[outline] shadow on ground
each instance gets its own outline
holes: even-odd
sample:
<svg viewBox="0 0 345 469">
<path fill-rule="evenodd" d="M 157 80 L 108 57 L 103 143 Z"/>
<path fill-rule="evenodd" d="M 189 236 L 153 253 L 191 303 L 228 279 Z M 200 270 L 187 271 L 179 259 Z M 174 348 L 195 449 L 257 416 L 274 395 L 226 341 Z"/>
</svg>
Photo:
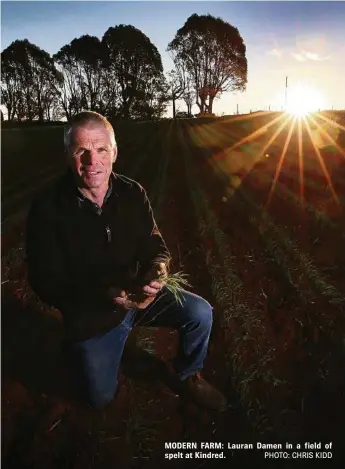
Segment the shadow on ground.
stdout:
<svg viewBox="0 0 345 469">
<path fill-rule="evenodd" d="M 2 376 L 4 380 L 18 381 L 32 394 L 48 395 L 55 398 L 66 400 L 72 403 L 79 400 L 78 392 L 73 384 L 72 373 L 64 348 L 64 330 L 61 318 L 40 312 L 32 306 L 23 306 L 20 301 L 9 293 L 4 293 L 2 303 L 2 330 L 3 334 L 2 347 Z M 136 346 L 134 331 L 128 339 L 121 364 L 121 370 L 125 376 L 142 381 L 160 381 L 177 391 L 178 382 L 165 362 L 156 356 Z"/>
<path fill-rule="evenodd" d="M 3 465 L 6 469 L 19 468 L 37 468 L 37 458 L 42 457 L 42 464 L 46 467 L 53 467 L 55 463 L 50 465 L 49 460 L 56 457 L 56 452 L 61 453 L 69 464 L 89 445 L 94 444 L 99 434 L 93 430 L 98 420 L 103 421 L 105 413 L 120 424 L 127 411 L 128 382 L 133 381 L 144 388 L 146 384 L 162 384 L 177 392 L 178 384 L 166 363 L 156 356 L 136 346 L 135 331 L 129 336 L 121 364 L 119 394 L 118 398 L 101 411 L 90 410 L 83 403 L 77 387 L 73 380 L 73 371 L 70 367 L 64 346 L 64 333 L 62 319 L 56 315 L 42 312 L 34 304 L 25 305 L 9 291 L 4 291 L 2 298 L 2 416 L 3 433 L 2 442 L 3 455 L 2 459 Z M 69 448 L 61 449 L 61 444 L 66 444 Z M 64 434 L 59 436 L 59 432 L 68 432 Z M 62 420 L 65 425 L 58 425 Z M 89 438 L 91 443 L 85 443 Z"/>
</svg>

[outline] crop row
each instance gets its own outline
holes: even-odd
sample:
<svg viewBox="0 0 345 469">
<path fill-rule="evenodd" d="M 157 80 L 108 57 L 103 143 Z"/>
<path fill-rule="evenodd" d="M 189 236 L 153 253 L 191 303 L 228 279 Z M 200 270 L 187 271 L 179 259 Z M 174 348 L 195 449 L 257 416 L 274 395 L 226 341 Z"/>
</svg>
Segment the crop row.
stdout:
<svg viewBox="0 0 345 469">
<path fill-rule="evenodd" d="M 324 229 L 331 230 L 341 230 L 341 227 L 327 215 L 327 212 L 323 210 L 320 210 L 311 203 L 310 203 L 304 199 L 294 191 L 288 187 L 284 184 L 278 182 L 275 187 L 274 194 L 288 202 L 295 204 L 297 208 L 308 213 L 312 220 L 315 227 L 319 226 Z M 266 186 L 271 183 L 272 177 L 263 171 L 260 171 L 260 174 L 256 174 L 259 179 L 260 183 Z M 345 233 L 341 232 L 341 236 L 345 239 Z"/>
<path fill-rule="evenodd" d="M 149 398 L 152 387 L 149 382 L 139 383 L 134 379 L 127 377 L 130 397 L 128 416 L 126 420 L 126 439 L 129 445 L 134 463 L 133 467 L 136 467 L 136 462 L 141 464 L 151 459 L 159 434 L 159 426 L 169 417 L 161 418 L 159 402 L 155 399 Z M 167 196 L 166 192 L 167 175 L 170 158 L 169 143 L 171 139 L 171 125 L 167 130 L 165 122 L 153 138 L 148 138 L 149 142 L 140 156 L 140 165 L 132 165 L 131 178 L 142 181 L 146 190 L 154 212 L 155 218 L 159 226 L 162 215 L 163 206 Z M 145 315 L 143 315 L 134 332 L 136 345 L 144 354 L 155 355 L 155 329 L 145 323 Z M 155 165 L 155 171 L 150 171 L 152 165 Z M 155 158 L 151 158 L 154 150 Z"/>
<path fill-rule="evenodd" d="M 299 293 L 302 299 L 315 303 L 315 294 L 324 296 L 330 304 L 334 304 L 342 308 L 345 301 L 344 295 L 322 275 L 314 265 L 312 261 L 305 253 L 301 252 L 298 246 L 289 237 L 286 232 L 282 227 L 278 227 L 269 214 L 256 204 L 248 192 L 241 187 L 236 188 L 231 184 L 232 177 L 222 172 L 218 172 L 219 181 L 229 193 L 229 198 L 237 188 L 237 192 L 241 194 L 245 204 L 241 209 L 250 214 L 249 220 L 255 229 L 259 228 L 263 243 L 268 249 L 290 283 Z M 333 331 L 334 323 L 322 312 L 324 326 Z M 205 145 L 208 139 L 207 130 L 204 129 Z M 210 164 L 210 169 L 211 175 L 214 169 Z M 306 287 L 305 277 L 309 281 Z M 333 320 L 336 320 L 336 316 L 333 316 Z"/>
<path fill-rule="evenodd" d="M 229 373 L 233 378 L 233 382 L 241 397 L 242 402 L 248 409 L 248 418 L 255 424 L 256 428 L 265 433 L 280 428 L 282 434 L 286 431 L 291 432 L 293 427 L 296 431 L 296 413 L 291 409 L 282 408 L 282 404 L 289 393 L 290 384 L 288 380 L 279 369 L 275 344 L 264 321 L 262 312 L 248 304 L 242 282 L 238 277 L 233 260 L 234 256 L 226 242 L 226 238 L 217 219 L 209 206 L 207 199 L 198 182 L 189 148 L 185 147 L 186 174 L 190 185 L 190 193 L 195 209 L 199 232 L 204 244 L 206 253 L 206 261 L 212 280 L 212 289 L 217 306 L 221 313 L 221 321 L 225 331 L 226 348 L 224 352 L 229 368 Z M 277 400 L 270 394 L 274 388 L 274 396 L 280 396 Z M 213 239 L 214 243 L 209 241 Z"/>
<path fill-rule="evenodd" d="M 241 210 L 248 215 L 248 219 L 254 230 L 259 230 L 263 246 L 270 254 L 291 286 L 295 289 L 304 307 L 304 313 L 300 319 L 304 327 L 309 326 L 314 330 L 316 326 L 338 342 L 342 342 L 344 327 L 344 318 L 343 314 L 345 302 L 345 297 L 315 266 L 310 258 L 300 250 L 296 243 L 292 241 L 284 229 L 276 224 L 267 212 L 261 206 L 257 204 L 247 190 L 241 187 L 236 189 L 236 196 L 241 206 Z M 228 197 L 232 196 L 235 188 L 231 186 L 231 177 L 223 173 L 218 175 L 218 183 L 224 185 L 224 189 L 228 190 Z M 312 305 L 312 315 L 308 316 L 308 305 Z M 319 308 L 314 306 L 319 304 Z"/>
<path fill-rule="evenodd" d="M 276 225 L 270 215 L 255 203 L 253 199 L 248 192 L 240 189 L 240 192 L 246 203 L 250 215 L 249 220 L 254 228 L 259 228 L 263 243 L 268 249 L 276 261 L 281 267 L 287 279 L 296 290 L 305 302 L 315 303 L 320 295 L 326 298 L 329 304 L 339 307 L 339 316 L 345 305 L 345 296 L 337 290 L 337 288 L 325 278 L 315 266 L 310 258 L 300 250 L 297 244 L 293 242 L 284 229 Z M 336 323 L 337 317 L 328 315 L 324 313 L 319 313 L 322 319 L 323 326 L 333 330 Z M 308 284 L 303 280 L 308 279 Z"/>
</svg>

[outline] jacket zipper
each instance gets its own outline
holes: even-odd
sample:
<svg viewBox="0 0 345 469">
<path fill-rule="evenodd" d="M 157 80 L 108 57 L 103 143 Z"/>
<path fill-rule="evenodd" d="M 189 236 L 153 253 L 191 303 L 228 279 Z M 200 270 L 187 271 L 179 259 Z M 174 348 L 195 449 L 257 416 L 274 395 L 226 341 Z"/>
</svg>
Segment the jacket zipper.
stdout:
<svg viewBox="0 0 345 469">
<path fill-rule="evenodd" d="M 107 240 L 109 244 L 111 241 L 111 231 L 109 226 L 106 226 Z"/>
</svg>

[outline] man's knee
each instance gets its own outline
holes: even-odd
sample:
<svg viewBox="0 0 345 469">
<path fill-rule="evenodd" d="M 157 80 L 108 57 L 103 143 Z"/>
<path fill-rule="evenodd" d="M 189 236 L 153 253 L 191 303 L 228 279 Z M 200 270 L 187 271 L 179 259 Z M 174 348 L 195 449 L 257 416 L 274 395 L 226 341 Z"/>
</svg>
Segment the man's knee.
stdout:
<svg viewBox="0 0 345 469">
<path fill-rule="evenodd" d="M 198 307 L 197 309 L 200 322 L 207 328 L 211 328 L 213 319 L 213 309 L 211 305 L 204 299 L 200 298 Z"/>
<path fill-rule="evenodd" d="M 194 296 L 189 306 L 192 320 L 197 323 L 201 326 L 206 329 L 211 329 L 212 325 L 213 317 L 213 309 L 211 305 L 203 298 L 198 296 Z"/>
</svg>

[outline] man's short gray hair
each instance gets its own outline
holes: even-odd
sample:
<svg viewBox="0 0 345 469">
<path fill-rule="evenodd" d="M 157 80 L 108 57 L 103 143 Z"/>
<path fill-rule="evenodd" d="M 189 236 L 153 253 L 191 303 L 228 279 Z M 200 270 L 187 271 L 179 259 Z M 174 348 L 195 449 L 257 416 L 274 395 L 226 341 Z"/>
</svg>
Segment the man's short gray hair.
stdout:
<svg viewBox="0 0 345 469">
<path fill-rule="evenodd" d="M 116 147 L 116 142 L 114 129 L 106 117 L 96 112 L 92 111 L 82 111 L 71 118 L 68 122 L 64 129 L 64 145 L 67 150 L 71 144 L 71 136 L 72 132 L 75 128 L 87 126 L 94 124 L 102 125 L 108 130 L 111 136 L 113 147 Z"/>
</svg>

